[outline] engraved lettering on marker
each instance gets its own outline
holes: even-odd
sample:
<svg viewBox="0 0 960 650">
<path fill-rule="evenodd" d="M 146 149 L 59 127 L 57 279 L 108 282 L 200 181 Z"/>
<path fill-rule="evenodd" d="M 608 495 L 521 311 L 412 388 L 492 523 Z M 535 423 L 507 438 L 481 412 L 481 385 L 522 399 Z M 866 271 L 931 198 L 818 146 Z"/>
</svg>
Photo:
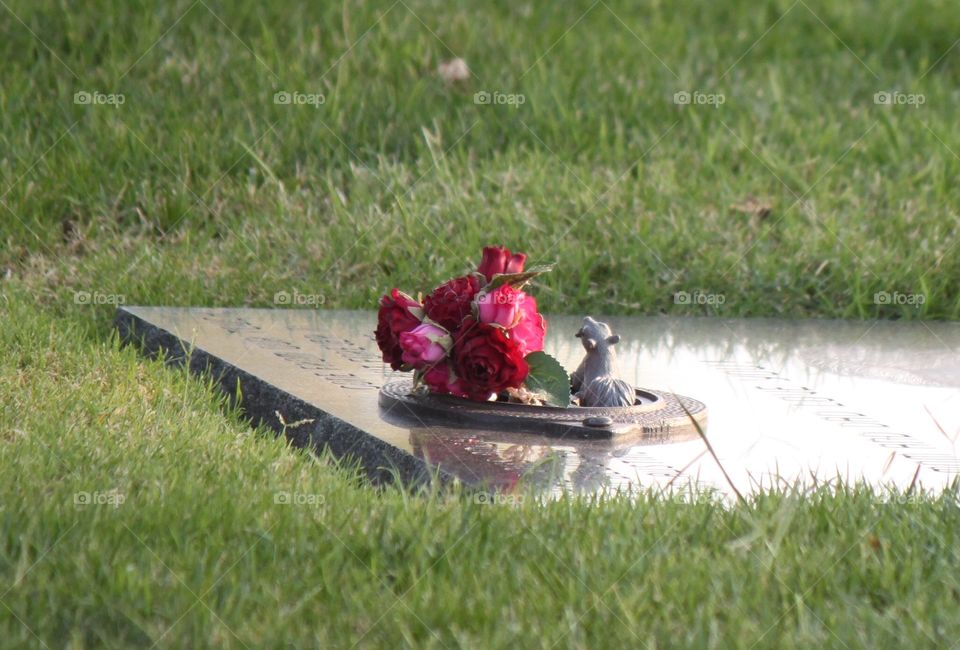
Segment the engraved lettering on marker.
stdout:
<svg viewBox="0 0 960 650">
<path fill-rule="evenodd" d="M 265 337 L 247 337 L 246 340 L 260 347 L 268 349 L 299 350 L 300 347 L 292 343 L 278 339 L 264 336 Z"/>
<path fill-rule="evenodd" d="M 858 436 L 883 448 L 935 450 L 931 445 L 916 440 L 907 434 L 875 431 L 880 428 L 889 429 L 889 426 L 861 413 L 842 412 L 848 417 L 839 417 L 837 412 L 821 410 L 814 414 L 827 421 L 837 423 L 841 428 L 852 429 L 870 429 L 866 431 L 856 431 Z M 755 389 L 770 393 L 784 401 L 795 403 L 798 408 L 814 407 L 828 403 L 843 409 L 843 404 L 831 398 L 819 395 L 814 390 L 804 387 L 763 386 L 757 385 Z M 903 454 L 903 458 L 907 458 L 933 471 L 954 474 L 960 472 L 960 460 L 952 455 L 935 452 L 927 454 Z M 715 366 L 729 376 L 737 377 L 758 371 L 769 373 L 768 380 L 789 381 L 773 371 L 769 371 L 761 366 L 721 361 L 708 361 L 704 364 Z"/>
</svg>

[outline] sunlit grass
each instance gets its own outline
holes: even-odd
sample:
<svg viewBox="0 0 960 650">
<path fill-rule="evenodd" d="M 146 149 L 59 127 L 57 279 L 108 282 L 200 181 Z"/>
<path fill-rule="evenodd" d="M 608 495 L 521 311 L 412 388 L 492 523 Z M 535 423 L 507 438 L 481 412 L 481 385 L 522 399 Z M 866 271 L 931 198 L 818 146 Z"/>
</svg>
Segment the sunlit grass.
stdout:
<svg viewBox="0 0 960 650">
<path fill-rule="evenodd" d="M 326 307 L 370 307 L 387 286 L 414 286 L 467 269 L 485 243 L 501 243 L 558 266 L 535 290 L 544 311 L 871 318 L 955 318 L 959 317 L 957 59 L 960 14 L 945 0 L 862 2 L 585 3 L 148 3 L 104 0 L 87 7 L 10 0 L 0 6 L 0 368 L 0 629 L 5 647 L 664 647 L 948 647 L 960 639 L 957 491 L 935 498 L 914 494 L 878 495 L 862 487 L 762 495 L 734 505 L 704 496 L 689 504 L 651 494 L 597 504 L 582 499 L 485 506 L 458 492 L 422 495 L 371 487 L 347 467 L 297 451 L 246 424 L 211 386 L 116 345 L 109 326 L 116 303 L 273 306 L 277 291 L 322 295 Z M 454 87 L 438 79 L 437 64 L 456 55 L 466 58 L 474 77 Z M 277 91 L 324 94 L 322 106 L 276 105 Z M 873 95 L 886 90 L 925 98 L 921 106 L 878 106 Z M 720 107 L 674 104 L 681 91 L 724 95 Z M 479 91 L 524 95 L 520 106 L 474 104 Z M 721 305 L 675 304 L 679 291 L 724 295 Z M 73 103 L 77 92 L 124 95 L 119 106 Z M 883 291 L 923 297 L 922 304 L 876 304 Z"/>
</svg>

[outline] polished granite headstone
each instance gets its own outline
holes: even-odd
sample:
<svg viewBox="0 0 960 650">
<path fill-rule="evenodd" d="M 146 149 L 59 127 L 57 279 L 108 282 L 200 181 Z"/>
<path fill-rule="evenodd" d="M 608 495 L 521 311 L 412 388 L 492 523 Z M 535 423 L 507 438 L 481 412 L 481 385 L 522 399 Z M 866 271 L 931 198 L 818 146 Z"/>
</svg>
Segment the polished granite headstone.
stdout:
<svg viewBox="0 0 960 650">
<path fill-rule="evenodd" d="M 691 396 L 707 405 L 706 435 L 732 482 L 744 493 L 767 487 L 836 479 L 906 487 L 942 488 L 960 473 L 960 324 L 647 317 L 614 317 L 607 319 L 623 340 L 618 349 L 622 377 L 636 386 Z M 522 483 L 547 492 L 611 490 L 649 486 L 713 488 L 729 494 L 731 487 L 695 429 L 679 427 L 661 435 L 629 440 L 569 440 L 531 434 L 439 426 L 406 412 L 387 412 L 378 405 L 378 387 L 399 376 L 383 364 L 372 336 L 376 315 L 370 312 L 294 310 L 125 307 L 118 310 L 117 325 L 123 337 L 177 362 L 189 357 L 192 370 L 209 370 L 232 396 L 240 386 L 242 405 L 250 416 L 280 431 L 299 420 L 309 421 L 283 431 L 295 444 L 330 449 L 337 455 L 358 459 L 372 478 L 385 480 L 395 472 L 407 480 L 421 480 L 429 474 L 508 489 Z M 546 349 L 571 371 L 582 356 L 576 317 L 550 317 Z"/>
</svg>

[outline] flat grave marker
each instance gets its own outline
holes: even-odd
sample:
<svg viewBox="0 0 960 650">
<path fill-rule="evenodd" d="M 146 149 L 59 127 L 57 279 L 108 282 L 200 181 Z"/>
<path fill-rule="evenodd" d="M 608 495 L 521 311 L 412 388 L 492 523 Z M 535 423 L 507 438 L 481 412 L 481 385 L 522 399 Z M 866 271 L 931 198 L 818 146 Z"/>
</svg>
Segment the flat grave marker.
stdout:
<svg viewBox="0 0 960 650">
<path fill-rule="evenodd" d="M 618 349 L 622 377 L 639 387 L 680 393 L 707 403 L 706 433 L 731 481 L 744 493 L 771 486 L 834 479 L 939 489 L 960 474 L 960 323 L 935 323 L 648 317 L 605 318 L 623 339 Z M 210 369 L 231 395 L 240 385 L 247 414 L 281 431 L 284 423 L 313 420 L 284 432 L 298 445 L 329 446 L 335 454 L 358 457 L 371 477 L 382 480 L 395 471 L 408 480 L 420 480 L 436 468 L 444 476 L 508 490 L 522 482 L 544 492 L 697 485 L 730 493 L 731 488 L 694 428 L 647 440 L 570 440 L 524 433 L 438 426 L 401 412 L 384 412 L 378 404 L 379 387 L 400 375 L 383 364 L 372 336 L 376 314 L 363 311 L 124 307 L 117 312 L 117 326 L 126 339 L 141 342 L 146 352 L 182 359 L 189 348 L 193 370 Z M 570 371 L 580 362 L 579 317 L 549 316 L 546 349 Z"/>
</svg>

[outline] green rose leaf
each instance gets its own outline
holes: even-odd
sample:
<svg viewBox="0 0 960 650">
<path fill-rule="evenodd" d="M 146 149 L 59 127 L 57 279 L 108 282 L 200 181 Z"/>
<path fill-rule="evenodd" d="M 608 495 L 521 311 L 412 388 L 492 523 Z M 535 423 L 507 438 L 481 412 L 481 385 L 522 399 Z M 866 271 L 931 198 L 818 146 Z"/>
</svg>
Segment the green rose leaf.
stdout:
<svg viewBox="0 0 960 650">
<path fill-rule="evenodd" d="M 553 264 L 539 266 L 523 272 L 506 274 L 495 274 L 485 288 L 486 291 L 491 291 L 503 285 L 509 284 L 515 288 L 519 289 L 535 277 L 552 270 Z"/>
<path fill-rule="evenodd" d="M 566 407 L 570 405 L 571 388 L 569 376 L 560 363 L 553 357 L 543 352 L 533 352 L 524 357 L 529 367 L 529 373 L 525 381 L 525 385 L 530 391 L 544 395 L 548 404 L 556 406 Z"/>
</svg>

